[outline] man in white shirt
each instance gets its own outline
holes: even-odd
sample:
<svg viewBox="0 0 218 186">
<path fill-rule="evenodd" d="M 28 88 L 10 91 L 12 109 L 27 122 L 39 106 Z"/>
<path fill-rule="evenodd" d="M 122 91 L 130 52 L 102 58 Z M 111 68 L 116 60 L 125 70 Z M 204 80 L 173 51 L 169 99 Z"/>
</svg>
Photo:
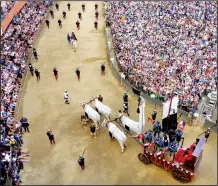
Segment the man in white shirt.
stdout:
<svg viewBox="0 0 218 186">
<path fill-rule="evenodd" d="M 65 89 L 64 94 L 65 104 L 70 104 L 69 101 L 69 97 L 67 89 L 66 91 Z"/>
</svg>

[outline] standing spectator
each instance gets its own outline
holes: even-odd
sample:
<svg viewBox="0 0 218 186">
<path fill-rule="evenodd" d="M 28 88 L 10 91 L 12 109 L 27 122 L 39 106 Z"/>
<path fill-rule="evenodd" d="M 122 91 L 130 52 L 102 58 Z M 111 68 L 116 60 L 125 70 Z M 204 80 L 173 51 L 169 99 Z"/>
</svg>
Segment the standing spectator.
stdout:
<svg viewBox="0 0 218 186">
<path fill-rule="evenodd" d="M 30 62 L 29 64 L 29 69 L 32 76 L 34 76 L 34 68 Z"/>
<path fill-rule="evenodd" d="M 56 79 L 57 81 L 58 77 L 58 71 L 56 67 L 54 67 L 53 72 Z"/>
<path fill-rule="evenodd" d="M 50 141 L 51 145 L 54 144 L 55 144 L 54 135 L 51 130 L 52 129 L 48 129 L 47 134 L 48 137 Z"/>
<path fill-rule="evenodd" d="M 90 127 L 90 131 L 91 137 L 97 138 L 96 137 L 96 128 L 94 122 Z"/>
<path fill-rule="evenodd" d="M 82 169 L 84 169 L 85 165 L 85 160 L 83 156 L 81 155 L 80 154 L 78 161 L 79 164 Z"/>
<path fill-rule="evenodd" d="M 50 12 L 52 19 L 54 18 L 54 14 L 53 10 L 50 10 Z"/>
<path fill-rule="evenodd" d="M 98 8 L 98 4 L 95 4 L 95 9 L 97 12 Z"/>
<path fill-rule="evenodd" d="M 60 28 L 62 28 L 62 22 L 59 18 L 58 23 Z"/>
<path fill-rule="evenodd" d="M 70 11 L 71 5 L 70 3 L 67 4 L 68 10 L 69 11 Z"/>
<path fill-rule="evenodd" d="M 98 28 L 98 22 L 96 20 L 94 23 L 94 27 L 95 27 L 97 31 Z"/>
<path fill-rule="evenodd" d="M 49 30 L 49 22 L 50 24 L 49 20 L 45 19 L 47 20 L 45 21 L 48 28 Z"/>
<path fill-rule="evenodd" d="M 59 12 L 59 4 L 56 3 L 55 6 L 57 11 L 58 10 Z"/>
<path fill-rule="evenodd" d="M 80 23 L 77 19 L 76 25 L 78 30 L 80 29 Z"/>
<path fill-rule="evenodd" d="M 206 142 L 205 143 L 207 142 L 211 132 L 211 128 L 209 127 L 205 133 Z"/>
<path fill-rule="evenodd" d="M 37 62 L 38 60 L 38 54 L 35 48 L 33 48 L 33 54 L 36 60 Z"/>
<path fill-rule="evenodd" d="M 85 11 L 85 4 L 82 4 L 82 9 L 84 13 Z"/>
<path fill-rule="evenodd" d="M 95 16 L 98 21 L 98 19 L 99 13 L 97 12 L 95 12 Z"/>
<path fill-rule="evenodd" d="M 105 65 L 103 63 L 101 66 L 101 74 L 104 75 L 105 73 Z"/>
<path fill-rule="evenodd" d="M 20 122 L 22 126 L 23 129 L 24 127 L 24 131 L 27 132 L 27 131 L 30 132 L 29 129 L 29 124 L 27 118 L 22 117 L 20 121 Z"/>
<path fill-rule="evenodd" d="M 75 72 L 77 76 L 78 80 L 80 80 L 80 71 L 78 67 Z"/>
<path fill-rule="evenodd" d="M 40 72 L 36 67 L 35 72 L 35 73 L 37 80 L 38 83 L 40 79 Z"/>
<path fill-rule="evenodd" d="M 68 32 L 67 38 L 69 45 L 71 42 L 71 37 L 69 33 Z"/>
<path fill-rule="evenodd" d="M 125 113 L 129 116 L 130 116 L 128 110 L 128 104 L 126 103 L 123 104 L 124 109 L 124 113 Z"/>
<path fill-rule="evenodd" d="M 81 21 L 82 19 L 82 15 L 79 11 L 78 16 Z"/>
<path fill-rule="evenodd" d="M 63 13 L 63 18 L 66 19 L 66 12 L 64 10 L 63 12 L 62 15 Z"/>
</svg>

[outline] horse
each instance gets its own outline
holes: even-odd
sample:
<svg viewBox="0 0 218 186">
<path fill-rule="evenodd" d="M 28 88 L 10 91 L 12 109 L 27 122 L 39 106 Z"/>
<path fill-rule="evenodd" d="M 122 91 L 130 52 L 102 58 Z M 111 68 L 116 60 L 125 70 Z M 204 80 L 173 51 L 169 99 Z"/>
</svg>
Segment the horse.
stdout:
<svg viewBox="0 0 218 186">
<path fill-rule="evenodd" d="M 124 116 L 120 111 L 118 114 L 118 118 L 120 118 L 122 125 L 125 129 L 129 131 L 130 130 L 134 131 L 138 135 L 142 133 L 142 127 L 140 123 L 132 120 L 126 116 Z"/>
<path fill-rule="evenodd" d="M 72 38 L 70 42 L 73 46 L 75 51 L 74 52 L 78 51 L 77 50 L 77 41 L 73 39 Z"/>
<path fill-rule="evenodd" d="M 107 119 L 110 119 L 111 109 L 107 106 L 103 104 L 103 103 L 99 101 L 97 96 L 95 97 L 93 97 L 92 101 L 95 101 L 93 102 L 97 112 L 104 115 Z"/>
<path fill-rule="evenodd" d="M 98 130 L 100 126 L 100 115 L 90 106 L 84 101 L 80 103 L 85 112 L 85 113 L 88 117 L 90 119 L 93 121 L 96 127 L 96 130 Z"/>
<path fill-rule="evenodd" d="M 126 148 L 126 147 L 125 143 L 127 138 L 125 134 L 114 124 L 109 120 L 105 119 L 104 120 L 102 124 L 102 126 L 106 126 L 108 129 L 109 133 L 113 134 L 112 135 L 112 140 L 114 136 L 115 139 L 116 138 L 119 143 L 121 148 L 121 150 L 122 154 Z"/>
</svg>

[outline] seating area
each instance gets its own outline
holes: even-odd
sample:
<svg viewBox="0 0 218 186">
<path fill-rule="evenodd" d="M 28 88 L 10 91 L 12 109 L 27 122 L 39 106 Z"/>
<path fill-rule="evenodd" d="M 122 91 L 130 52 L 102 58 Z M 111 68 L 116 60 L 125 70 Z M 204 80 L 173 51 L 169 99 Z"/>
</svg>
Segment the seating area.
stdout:
<svg viewBox="0 0 218 186">
<path fill-rule="evenodd" d="M 25 152 L 21 152 L 21 148 L 23 143 L 22 136 L 22 127 L 21 123 L 14 118 L 14 112 L 19 100 L 19 93 L 21 90 L 21 85 L 27 63 L 27 57 L 29 53 L 36 35 L 36 34 L 45 18 L 45 14 L 49 7 L 50 3 L 47 1 L 39 1 L 35 2 L 27 1 L 20 13 L 13 18 L 13 20 L 5 32 L 2 36 L 1 43 L 2 50 L 1 51 L 1 101 L 2 99 L 1 106 L 1 153 L 2 157 L 1 164 L 1 185 L 6 185 L 7 175 L 8 175 L 12 182 L 12 185 L 17 185 L 21 182 L 19 174 L 23 167 L 24 162 L 28 161 L 28 156 Z"/>
<path fill-rule="evenodd" d="M 216 91 L 217 81 L 216 50 L 217 52 L 217 35 L 216 31 L 217 27 L 217 18 L 216 14 L 217 4 L 215 1 L 206 1 L 168 2 L 149 2 L 145 1 L 135 2 L 117 2 L 109 1 L 105 13 L 105 20 L 111 29 L 116 56 L 120 66 L 120 70 L 125 74 L 126 78 L 133 86 L 141 88 L 147 95 L 155 94 L 159 97 L 167 99 L 173 90 L 179 94 L 179 107 L 183 107 L 190 108 L 190 110 L 185 110 L 195 112 L 202 96 L 207 92 Z"/>
</svg>

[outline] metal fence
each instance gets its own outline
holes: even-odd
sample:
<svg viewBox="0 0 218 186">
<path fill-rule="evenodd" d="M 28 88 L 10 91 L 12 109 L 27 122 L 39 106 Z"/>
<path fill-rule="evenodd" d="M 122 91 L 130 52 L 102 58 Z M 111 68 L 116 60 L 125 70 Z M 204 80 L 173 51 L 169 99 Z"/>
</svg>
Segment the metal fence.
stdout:
<svg viewBox="0 0 218 186">
<path fill-rule="evenodd" d="M 112 73 L 116 78 L 130 93 L 135 95 L 135 94 L 132 90 L 134 87 L 127 81 L 123 78 L 121 77 L 121 73 L 119 69 L 119 63 L 117 59 L 116 54 L 114 50 L 113 40 L 111 30 L 109 26 L 105 27 L 105 31 L 106 35 L 109 60 Z M 146 104 L 149 104 L 154 106 L 154 108 L 158 107 L 161 111 L 162 109 L 162 103 L 164 102 L 158 99 L 152 98 L 147 94 L 141 91 L 141 96 L 146 100 Z M 203 118 L 200 116 L 199 120 L 197 121 L 203 123 L 203 125 L 206 129 L 207 128 L 214 125 L 215 123 Z M 186 117 L 188 117 L 189 113 L 185 111 L 179 108 L 178 107 L 178 112 L 177 110 L 178 115 Z M 217 132 L 217 127 L 215 127 L 214 126 L 213 131 Z"/>
</svg>

